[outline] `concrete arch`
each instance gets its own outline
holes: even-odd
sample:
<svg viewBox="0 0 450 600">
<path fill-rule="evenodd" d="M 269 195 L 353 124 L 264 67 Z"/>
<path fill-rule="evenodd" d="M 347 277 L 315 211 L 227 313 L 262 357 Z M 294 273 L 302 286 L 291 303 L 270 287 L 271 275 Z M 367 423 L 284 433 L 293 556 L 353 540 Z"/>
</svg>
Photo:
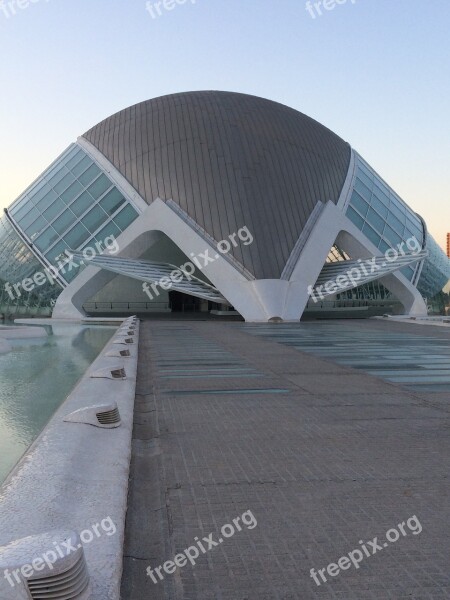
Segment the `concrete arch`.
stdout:
<svg viewBox="0 0 450 600">
<path fill-rule="evenodd" d="M 205 267 L 202 271 L 206 279 L 212 283 L 246 320 L 265 321 L 269 319 L 253 281 L 230 262 L 225 256 L 218 253 L 212 241 L 192 228 L 188 220 L 182 219 L 179 214 L 169 207 L 167 203 L 157 198 L 117 239 L 120 257 L 136 258 L 141 256 L 165 234 L 180 250 L 187 257 L 200 255 L 207 249 L 215 258 L 214 263 Z M 67 287 L 59 297 L 54 310 L 53 317 L 59 319 L 78 319 L 85 316 L 82 305 L 114 277 L 113 273 L 89 266 Z"/>
<path fill-rule="evenodd" d="M 186 256 L 198 255 L 208 249 L 215 257 L 214 263 L 205 267 L 203 273 L 207 279 L 248 322 L 266 322 L 272 319 L 281 319 L 285 321 L 299 321 L 309 300 L 309 289 L 318 279 L 330 249 L 335 242 L 351 256 L 364 259 L 382 255 L 380 251 L 367 239 L 333 202 L 327 202 L 310 231 L 289 279 L 252 279 L 217 252 L 214 242 L 184 219 L 165 202 L 158 198 L 117 239 L 122 257 L 137 258 L 159 241 L 164 233 Z M 78 319 L 84 315 L 82 305 L 113 278 L 114 274 L 91 266 L 86 268 L 60 296 L 55 307 L 53 317 Z M 401 273 L 396 272 L 382 278 L 381 282 L 395 295 L 403 307 L 405 314 L 423 315 L 427 313 L 425 302 L 415 287 Z"/>
</svg>

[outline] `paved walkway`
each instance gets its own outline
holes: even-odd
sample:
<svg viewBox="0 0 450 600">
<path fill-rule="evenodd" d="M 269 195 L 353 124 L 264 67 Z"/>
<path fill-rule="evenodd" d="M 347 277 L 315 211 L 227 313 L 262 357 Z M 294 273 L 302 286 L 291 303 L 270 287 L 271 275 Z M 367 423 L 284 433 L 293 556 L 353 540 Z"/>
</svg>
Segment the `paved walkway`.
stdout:
<svg viewBox="0 0 450 600">
<path fill-rule="evenodd" d="M 126 600 L 272 600 L 276 599 L 411 600 L 450 598 L 450 507 L 448 477 L 450 392 L 408 390 L 359 370 L 304 353 L 287 343 L 278 343 L 240 323 L 166 322 L 142 323 L 131 481 L 122 598 Z M 212 534 L 215 542 L 222 538 L 223 542 L 173 574 L 161 570 L 162 582 L 156 568 Z M 384 332 L 412 336 L 411 325 L 365 321 L 342 324 L 369 338 Z M 449 332 L 426 326 L 416 335 L 424 335 L 450 344 Z M 240 515 L 239 529 L 227 540 L 220 529 Z M 358 569 L 348 559 L 328 568 L 353 550 Z M 297 338 L 305 324 L 290 326 Z M 149 565 L 157 584 L 145 573 Z M 314 567 L 319 586 L 309 574 Z M 321 343 L 319 327 L 316 340 Z"/>
</svg>

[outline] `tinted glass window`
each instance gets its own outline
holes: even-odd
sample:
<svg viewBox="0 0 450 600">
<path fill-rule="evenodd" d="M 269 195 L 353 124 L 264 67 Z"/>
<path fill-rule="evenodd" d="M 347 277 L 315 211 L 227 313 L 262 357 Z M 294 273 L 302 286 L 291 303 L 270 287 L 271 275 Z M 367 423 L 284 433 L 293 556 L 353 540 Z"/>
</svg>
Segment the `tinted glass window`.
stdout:
<svg viewBox="0 0 450 600">
<path fill-rule="evenodd" d="M 79 248 L 91 235 L 83 225 L 79 223 L 67 234 L 63 237 L 71 249 L 75 250 Z"/>
<path fill-rule="evenodd" d="M 100 174 L 100 170 L 97 166 L 93 164 L 84 173 L 78 177 L 78 179 L 86 188 L 89 183 L 90 183 Z"/>
<path fill-rule="evenodd" d="M 121 193 L 114 187 L 110 192 L 108 192 L 104 198 L 102 198 L 99 204 L 109 215 L 112 215 L 125 201 Z"/>
<path fill-rule="evenodd" d="M 42 217 L 40 217 L 35 221 L 26 229 L 26 233 L 30 239 L 34 239 L 32 238 L 42 231 L 48 225 L 47 220 Z"/>
<path fill-rule="evenodd" d="M 393 199 L 390 206 L 390 210 L 397 218 L 402 224 L 405 224 L 406 220 L 406 213 L 403 206 L 394 199 Z"/>
<path fill-rule="evenodd" d="M 92 233 L 94 233 L 98 227 L 108 218 L 104 212 L 100 207 L 96 206 L 84 217 L 83 217 L 81 221 L 86 228 Z"/>
<path fill-rule="evenodd" d="M 354 186 L 357 191 L 368 201 L 370 200 L 372 194 L 371 189 L 370 189 L 358 179 L 357 179 Z"/>
<path fill-rule="evenodd" d="M 369 206 L 358 193 L 354 192 L 351 199 L 351 203 L 354 208 L 356 208 L 359 213 L 364 217 L 367 215 L 368 210 Z"/>
<path fill-rule="evenodd" d="M 375 231 L 375 230 L 366 223 L 364 225 L 362 230 L 365 235 L 369 238 L 377 248 L 381 240 L 381 238 Z"/>
<path fill-rule="evenodd" d="M 79 146 L 72 145 L 38 180 L 27 192 L 14 203 L 11 212 L 19 227 L 47 257 L 52 262 L 65 248 L 79 249 L 92 242 L 96 231 L 101 230 L 98 235 L 98 241 L 102 241 L 109 235 L 117 236 L 139 215 L 123 196 L 113 185 L 107 176 Z M 79 273 L 81 269 L 66 275 L 62 274 L 68 281 Z M 107 222 L 113 215 L 117 215 L 116 222 Z M 366 178 L 366 173 L 362 170 L 362 176 Z M 17 261 L 22 259 L 16 255 Z"/>
<path fill-rule="evenodd" d="M 391 248 L 384 240 L 381 240 L 378 247 L 383 254 L 388 250 Z"/>
<path fill-rule="evenodd" d="M 25 197 L 19 201 L 16 201 L 11 209 L 9 209 L 9 214 L 17 220 L 27 212 L 28 207 L 32 208 L 32 204 L 28 197 Z"/>
<path fill-rule="evenodd" d="M 71 205 L 70 208 L 77 216 L 81 216 L 87 210 L 94 205 L 95 202 L 91 195 L 87 192 L 83 192 Z"/>
<path fill-rule="evenodd" d="M 371 201 L 371 206 L 384 218 L 387 216 L 388 212 L 388 208 L 374 195 L 373 194 Z"/>
<path fill-rule="evenodd" d="M 59 194 L 59 195 L 69 187 L 75 180 L 74 176 L 70 173 L 68 173 L 62 180 L 55 185 L 53 187 L 57 194 Z"/>
<path fill-rule="evenodd" d="M 39 236 L 35 242 L 36 246 L 42 251 L 46 251 L 49 246 L 55 242 L 58 237 L 57 232 L 50 227 L 43 233 Z"/>
<path fill-rule="evenodd" d="M 92 164 L 92 162 L 89 157 L 85 156 L 80 162 L 71 169 L 73 174 L 78 177 L 80 175 Z"/>
<path fill-rule="evenodd" d="M 63 241 L 59 241 L 52 249 L 45 254 L 46 258 L 51 262 L 55 260 L 57 258 L 68 248 L 67 244 Z"/>
<path fill-rule="evenodd" d="M 399 220 L 397 217 L 390 213 L 389 213 L 387 217 L 387 221 L 392 228 L 400 235 L 402 236 L 404 232 L 404 225 Z"/>
<path fill-rule="evenodd" d="M 44 181 L 43 181 L 33 189 L 32 194 L 32 200 L 35 205 L 39 203 L 41 199 L 45 197 L 51 190 L 50 186 Z"/>
<path fill-rule="evenodd" d="M 358 214 L 356 212 L 352 207 L 349 207 L 347 211 L 347 215 L 354 224 L 361 230 L 364 224 L 364 219 Z"/>
<path fill-rule="evenodd" d="M 83 191 L 83 188 L 81 184 L 77 181 L 75 181 L 66 191 L 61 194 L 61 198 L 64 203 L 68 205 L 72 202 L 75 197 Z"/>
<path fill-rule="evenodd" d="M 25 229 L 35 221 L 40 215 L 39 211 L 36 208 L 32 207 L 34 208 L 30 208 L 22 218 L 18 219 L 20 226 Z M 31 204 L 30 207 L 32 206 Z"/>
<path fill-rule="evenodd" d="M 46 176 L 47 181 L 52 188 L 60 182 L 68 173 L 67 167 L 59 165 L 52 173 L 48 173 Z"/>
<path fill-rule="evenodd" d="M 373 189 L 373 193 L 378 199 L 381 202 L 387 207 L 391 206 L 390 205 L 390 202 L 389 195 L 384 193 L 382 190 L 375 185 Z"/>
<path fill-rule="evenodd" d="M 37 203 L 36 207 L 40 212 L 44 212 L 58 197 L 55 191 L 51 190 Z"/>
<path fill-rule="evenodd" d="M 367 215 L 367 220 L 374 229 L 381 234 L 383 233 L 385 222 L 385 220 L 372 209 L 374 208 L 370 208 Z"/>
<path fill-rule="evenodd" d="M 116 239 L 121 233 L 121 232 L 119 228 L 111 221 L 95 235 L 97 241 L 103 242 L 107 237 L 113 235 Z"/>
<path fill-rule="evenodd" d="M 73 169 L 84 157 L 85 156 L 83 151 L 79 150 L 78 150 L 72 158 L 66 162 L 66 165 L 68 169 L 73 170 Z"/>
<path fill-rule="evenodd" d="M 108 178 L 104 175 L 101 175 L 88 189 L 89 193 L 96 199 L 97 199 L 109 189 L 112 185 Z"/>
<path fill-rule="evenodd" d="M 386 225 L 385 228 L 384 233 L 384 237 L 390 242 L 392 246 L 396 246 L 400 244 L 402 242 L 402 238 L 388 225 Z"/>
<path fill-rule="evenodd" d="M 66 208 L 65 204 L 58 198 L 44 213 L 44 217 L 49 221 L 53 220 L 53 218 L 57 216 L 60 212 Z"/>
<path fill-rule="evenodd" d="M 55 230 L 61 235 L 64 231 L 68 229 L 68 227 L 74 223 L 76 218 L 75 215 L 68 210 L 66 210 L 63 214 L 54 221 L 52 225 Z"/>
<path fill-rule="evenodd" d="M 410 281 L 411 281 L 414 275 L 414 270 L 410 267 L 406 267 L 402 269 L 401 268 L 401 273 Z"/>
<path fill-rule="evenodd" d="M 134 208 L 129 205 L 121 211 L 114 219 L 114 221 L 119 227 L 122 231 L 126 229 L 130 223 L 136 219 L 138 215 Z"/>
<path fill-rule="evenodd" d="M 358 169 L 358 178 L 366 185 L 369 190 L 372 190 L 373 186 L 373 177 L 370 177 L 365 174 L 361 169 Z"/>
</svg>

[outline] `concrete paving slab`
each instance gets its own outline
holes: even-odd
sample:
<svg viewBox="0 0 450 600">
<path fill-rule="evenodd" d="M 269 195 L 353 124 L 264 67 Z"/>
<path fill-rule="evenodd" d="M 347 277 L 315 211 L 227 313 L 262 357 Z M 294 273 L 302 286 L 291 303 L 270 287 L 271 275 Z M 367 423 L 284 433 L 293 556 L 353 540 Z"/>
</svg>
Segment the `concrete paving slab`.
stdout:
<svg viewBox="0 0 450 600">
<path fill-rule="evenodd" d="M 144 322 L 141 333 L 134 434 L 122 596 L 126 600 L 158 599 L 183 600 L 339 599 L 343 600 L 392 599 L 450 598 L 449 553 L 449 422 L 445 394 L 427 394 L 408 390 L 345 365 L 341 366 L 251 332 L 243 324 L 190 322 L 181 325 L 168 322 Z M 259 372 L 266 388 L 283 387 L 288 393 L 251 394 L 243 392 L 227 394 L 205 393 L 204 380 L 189 372 L 193 357 L 200 364 L 210 353 L 231 355 L 229 374 L 238 365 Z M 218 542 L 222 527 L 250 510 L 258 523 L 253 529 L 245 527 L 198 558 L 195 565 L 188 564 L 154 582 L 146 573 L 147 566 L 155 569 L 211 533 Z M 354 550 L 369 548 L 376 536 L 382 548 L 357 564 L 330 576 L 326 568 Z M 164 377 L 170 357 L 189 376 L 177 378 L 176 391 L 188 394 L 164 393 L 174 387 Z M 407 532 L 391 543 L 385 535 L 400 526 Z M 224 377 L 215 383 L 233 392 L 233 378 Z M 389 323 L 401 338 L 408 326 L 401 323 Z M 352 322 L 358 334 L 365 333 L 364 324 Z M 383 321 L 375 324 L 378 336 L 386 326 Z M 318 586 L 310 572 L 321 573 Z M 367 322 L 368 333 L 375 327 Z"/>
</svg>

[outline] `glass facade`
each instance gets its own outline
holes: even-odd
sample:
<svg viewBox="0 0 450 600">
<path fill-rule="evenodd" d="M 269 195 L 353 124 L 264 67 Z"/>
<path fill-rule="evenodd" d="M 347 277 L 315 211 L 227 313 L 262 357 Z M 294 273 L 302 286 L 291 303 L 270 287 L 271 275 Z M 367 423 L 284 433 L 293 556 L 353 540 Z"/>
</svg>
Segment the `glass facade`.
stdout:
<svg viewBox="0 0 450 600">
<path fill-rule="evenodd" d="M 346 215 L 372 242 L 384 254 L 389 248 L 393 248 L 413 237 L 417 240 L 423 248 L 424 242 L 424 228 L 421 220 L 401 199 L 394 191 L 385 184 L 382 180 L 356 152 L 356 177 L 350 203 L 347 209 Z M 402 268 L 401 273 L 412 282 L 417 265 Z"/>
<path fill-rule="evenodd" d="M 356 161 L 356 175 L 351 199 L 346 214 L 350 219 L 382 252 L 386 252 L 389 248 L 394 248 L 414 236 L 419 243 L 429 251 L 429 257 L 425 260 L 417 287 L 421 294 L 426 298 L 432 298 L 443 289 L 450 279 L 450 261 L 434 239 L 427 233 L 425 238 L 424 228 L 421 220 L 382 180 L 360 156 L 355 153 Z M 412 282 L 417 266 L 413 265 L 400 271 Z"/>
<path fill-rule="evenodd" d="M 387 300 L 392 299 L 392 293 L 378 281 L 373 281 L 336 295 L 336 300 Z"/>
<path fill-rule="evenodd" d="M 32 277 L 37 271 L 43 271 L 43 267 L 31 251 L 23 242 L 5 215 L 0 218 L 0 304 L 2 310 L 19 305 L 27 307 L 51 306 L 52 300 L 55 300 L 61 291 L 61 287 L 57 284 L 52 285 L 48 279 L 43 285 L 35 286 L 35 290 L 27 292 L 21 285 L 14 290 L 14 284 L 20 284 L 28 278 Z"/>
<path fill-rule="evenodd" d="M 423 297 L 430 299 L 443 290 L 450 278 L 450 261 L 444 252 L 436 242 L 432 236 L 427 235 L 427 242 L 426 247 L 429 252 L 429 256 L 425 261 L 417 287 Z"/>
<path fill-rule="evenodd" d="M 108 236 L 118 236 L 139 216 L 137 211 L 93 160 L 77 145 L 73 143 L 9 209 L 8 215 L 21 231 L 29 244 L 45 262 L 56 267 L 66 249 L 81 250 L 89 246 L 95 248 L 97 243 L 103 243 Z M 82 266 L 77 269 L 59 271 L 63 282 L 69 284 L 82 270 Z"/>
<path fill-rule="evenodd" d="M 138 211 L 90 156 L 78 144 L 72 144 L 11 206 L 0 219 L 0 306 L 51 306 L 61 292 L 82 270 L 85 266 L 61 268 L 61 261 L 67 261 L 64 253 L 67 249 L 81 251 L 91 246 L 97 253 L 103 249 L 105 239 L 110 236 L 118 237 L 138 216 Z M 356 152 L 356 159 L 354 186 L 346 214 L 364 235 L 383 253 L 414 237 L 420 245 L 428 249 L 429 256 L 424 263 L 417 286 L 421 294 L 431 300 L 450 280 L 450 262 L 431 236 L 425 235 L 423 222 Z M 38 272 L 45 273 L 45 267 L 57 267 L 60 278 L 59 284 L 42 277 L 29 293 L 21 287 L 20 294 L 7 292 L 11 287 L 35 276 Z M 373 282 L 349 292 L 353 297 L 362 298 L 373 297 L 386 298 L 390 295 L 379 283 Z M 350 258 L 335 245 L 330 252 L 327 263 Z M 401 270 L 410 281 L 417 282 L 416 274 L 419 264 Z"/>
</svg>

